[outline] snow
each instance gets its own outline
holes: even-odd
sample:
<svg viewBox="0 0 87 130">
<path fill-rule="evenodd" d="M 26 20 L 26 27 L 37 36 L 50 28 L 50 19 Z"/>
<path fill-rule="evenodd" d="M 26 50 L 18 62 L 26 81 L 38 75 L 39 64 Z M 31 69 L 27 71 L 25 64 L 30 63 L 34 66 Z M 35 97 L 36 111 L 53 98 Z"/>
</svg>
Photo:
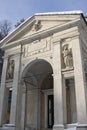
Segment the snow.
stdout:
<svg viewBox="0 0 87 130">
<path fill-rule="evenodd" d="M 34 15 L 51 15 L 56 14 L 54 15 L 59 14 L 80 14 L 84 13 L 80 10 L 76 10 L 74 11 L 70 11 L 58 12 L 53 12 L 41 13 L 37 13 Z"/>
</svg>

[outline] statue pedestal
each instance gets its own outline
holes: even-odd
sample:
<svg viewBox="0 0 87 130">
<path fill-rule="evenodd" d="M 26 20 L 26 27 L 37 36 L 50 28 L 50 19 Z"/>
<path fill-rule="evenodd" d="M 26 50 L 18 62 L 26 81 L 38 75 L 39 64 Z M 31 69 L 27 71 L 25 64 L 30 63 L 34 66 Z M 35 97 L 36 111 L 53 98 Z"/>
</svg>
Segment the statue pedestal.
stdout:
<svg viewBox="0 0 87 130">
<path fill-rule="evenodd" d="M 73 67 L 65 67 L 67 68 L 63 68 L 62 71 L 62 72 L 71 71 L 75 68 Z"/>
</svg>

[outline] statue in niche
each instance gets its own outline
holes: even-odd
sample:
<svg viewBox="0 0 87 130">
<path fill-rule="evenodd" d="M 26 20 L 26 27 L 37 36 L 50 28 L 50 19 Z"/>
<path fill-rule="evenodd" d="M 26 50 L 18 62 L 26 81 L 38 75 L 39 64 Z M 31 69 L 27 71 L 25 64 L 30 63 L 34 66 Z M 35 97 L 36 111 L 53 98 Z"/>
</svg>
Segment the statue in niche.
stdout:
<svg viewBox="0 0 87 130">
<path fill-rule="evenodd" d="M 69 68 L 73 66 L 73 61 L 71 48 L 70 50 L 67 43 L 65 46 L 64 44 L 63 51 L 63 55 L 64 63 L 66 68 Z"/>
<path fill-rule="evenodd" d="M 14 71 L 14 60 L 8 60 L 8 64 L 7 73 L 7 79 L 13 79 Z"/>
</svg>

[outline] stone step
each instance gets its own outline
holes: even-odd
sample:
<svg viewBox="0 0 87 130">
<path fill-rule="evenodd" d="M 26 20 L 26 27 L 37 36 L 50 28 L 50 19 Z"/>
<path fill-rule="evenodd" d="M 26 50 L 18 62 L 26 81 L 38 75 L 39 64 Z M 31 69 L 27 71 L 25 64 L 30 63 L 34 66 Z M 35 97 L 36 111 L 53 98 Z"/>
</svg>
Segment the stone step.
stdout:
<svg viewBox="0 0 87 130">
<path fill-rule="evenodd" d="M 72 128 L 67 128 L 63 130 L 76 130 L 76 127 L 70 127 Z"/>
<path fill-rule="evenodd" d="M 15 130 L 15 125 L 13 124 L 4 124 L 1 128 L 0 126 L 0 130 Z"/>
</svg>

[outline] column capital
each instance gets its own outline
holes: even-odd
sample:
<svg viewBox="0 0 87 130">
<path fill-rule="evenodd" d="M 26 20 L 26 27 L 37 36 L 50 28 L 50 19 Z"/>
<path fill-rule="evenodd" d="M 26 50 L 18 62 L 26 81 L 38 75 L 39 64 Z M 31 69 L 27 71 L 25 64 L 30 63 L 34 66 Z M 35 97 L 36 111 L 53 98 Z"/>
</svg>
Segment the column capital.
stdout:
<svg viewBox="0 0 87 130">
<path fill-rule="evenodd" d="M 15 57 L 19 56 L 23 53 L 19 52 L 15 54 L 14 53 L 14 57 Z"/>
<path fill-rule="evenodd" d="M 80 34 L 78 34 L 76 35 L 71 38 L 72 40 L 77 39 L 81 38 L 80 37 Z"/>
<path fill-rule="evenodd" d="M 53 40 L 53 45 L 60 44 L 61 43 L 61 39 L 55 39 L 57 40 Z"/>
<path fill-rule="evenodd" d="M 8 59 L 10 57 L 8 56 L 3 56 L 2 58 L 4 59 Z"/>
</svg>

